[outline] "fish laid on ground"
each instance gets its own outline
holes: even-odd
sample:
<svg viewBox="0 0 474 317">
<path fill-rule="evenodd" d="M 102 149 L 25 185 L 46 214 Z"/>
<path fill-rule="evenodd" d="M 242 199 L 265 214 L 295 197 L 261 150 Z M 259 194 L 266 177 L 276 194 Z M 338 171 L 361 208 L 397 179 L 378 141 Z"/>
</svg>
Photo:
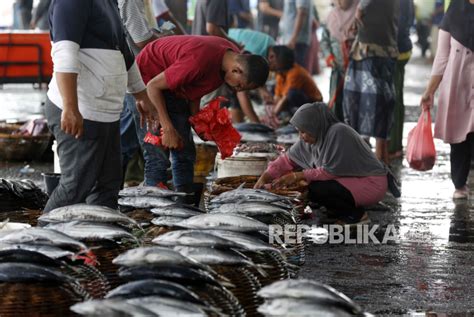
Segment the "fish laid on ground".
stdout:
<svg viewBox="0 0 474 317">
<path fill-rule="evenodd" d="M 87 301 L 80 303 L 74 304 L 70 309 L 75 313 L 80 315 L 101 317 L 108 316 L 120 316 L 147 317 L 151 317 L 160 316 L 145 308 L 125 301 L 122 299 L 117 299 L 113 299 L 99 300 L 93 300 Z"/>
<path fill-rule="evenodd" d="M 61 284 L 67 282 L 71 282 L 75 281 L 70 277 L 64 274 L 58 270 L 54 268 L 28 263 L 0 263 L 0 282 L 9 282 L 13 283 L 18 282 L 20 283 L 25 282 L 35 282 L 54 283 Z"/>
<path fill-rule="evenodd" d="M 148 279 L 144 280 L 140 280 L 127 283 L 120 286 L 110 291 L 104 298 L 132 298 L 150 296 L 156 296 L 173 298 L 202 305 L 206 305 L 205 302 L 200 299 L 198 295 L 179 284 L 174 282 L 164 280 L 152 279 Z"/>
<path fill-rule="evenodd" d="M 50 224 L 45 227 L 47 228 L 56 230 L 65 233 L 74 238 L 82 241 L 86 240 L 88 241 L 107 240 L 116 241 L 122 239 L 127 239 L 137 241 L 137 238 L 130 233 L 119 226 L 111 224 L 105 223 L 100 223 L 76 221 Z"/>
<path fill-rule="evenodd" d="M 220 250 L 208 247 L 197 247 L 179 246 L 175 246 L 173 249 L 188 257 L 193 259 L 201 263 L 209 265 L 245 265 L 256 269 L 263 276 L 269 275 L 262 269 L 262 265 L 258 265 L 254 263 L 247 257 L 240 253 L 236 251 L 228 251 Z"/>
<path fill-rule="evenodd" d="M 264 133 L 270 133 L 274 132 L 274 129 L 266 125 L 259 123 L 254 123 L 244 122 L 242 123 L 238 123 L 234 124 L 234 127 L 240 132 L 245 132 Z"/>
<path fill-rule="evenodd" d="M 154 246 L 150 247 L 141 247 L 129 250 L 116 257 L 112 262 L 117 265 L 122 266 L 134 266 L 153 265 L 157 266 L 178 265 L 190 267 L 197 267 L 207 269 L 203 265 L 185 256 L 178 252 L 168 248 Z"/>
<path fill-rule="evenodd" d="M 162 216 L 152 219 L 151 223 L 157 226 L 161 226 L 172 227 L 176 225 L 176 224 L 180 222 L 185 218 L 170 216 Z"/>
<path fill-rule="evenodd" d="M 315 281 L 304 279 L 298 279 L 294 280 L 285 280 L 276 282 L 261 289 L 257 294 L 261 297 L 267 299 L 283 298 L 300 299 L 307 299 L 316 302 L 326 302 L 336 306 L 341 307 L 355 314 L 361 313 L 361 308 L 349 298 L 347 296 L 331 287 Z"/>
<path fill-rule="evenodd" d="M 77 250 L 83 250 L 87 249 L 85 244 L 63 233 L 56 230 L 43 228 L 32 227 L 24 229 L 11 231 L 1 235 L 0 238 L 0 243 L 15 244 L 27 244 L 44 245 L 62 247 L 66 247 L 73 248 Z"/>
<path fill-rule="evenodd" d="M 22 244 L 18 244 L 0 243 L 0 251 L 13 250 L 24 250 L 37 252 L 54 259 L 57 259 L 67 257 L 71 257 L 75 256 L 75 253 L 71 251 L 65 250 L 55 246 L 49 245 Z"/>
<path fill-rule="evenodd" d="M 136 197 L 123 197 L 118 200 L 118 204 L 122 206 L 138 208 L 142 209 L 162 207 L 170 206 L 176 204 L 176 202 L 168 198 L 164 197 L 139 196 L 138 196 Z"/>
<path fill-rule="evenodd" d="M 145 266 L 122 267 L 118 271 L 119 276 L 130 281 L 135 281 L 145 279 L 162 279 L 183 284 L 201 285 L 208 284 L 219 286 L 227 286 L 226 281 L 218 281 L 210 272 L 201 269 L 183 266 L 167 265 L 157 267 L 147 265 Z M 231 287 L 234 285 L 228 285 Z"/>
<path fill-rule="evenodd" d="M 204 213 L 204 211 L 199 209 L 195 207 L 182 205 L 173 205 L 169 206 L 151 209 L 151 211 L 154 215 L 159 216 L 168 216 L 175 217 L 188 218 L 192 216 L 199 215 Z"/>
<path fill-rule="evenodd" d="M 63 263 L 36 251 L 32 251 L 19 249 L 9 249 L 7 250 L 0 250 L 0 263 L 28 263 L 45 266 L 46 267 L 60 267 Z"/>
<path fill-rule="evenodd" d="M 213 234 L 221 238 L 227 239 L 238 245 L 238 249 L 239 248 L 245 249 L 251 251 L 267 251 L 280 253 L 280 250 L 263 241 L 243 233 L 233 231 L 221 230 L 206 230 L 207 233 Z"/>
<path fill-rule="evenodd" d="M 136 197 L 140 196 L 161 197 L 161 198 L 168 197 L 185 196 L 189 194 L 182 192 L 176 192 L 168 189 L 151 186 L 137 186 L 135 187 L 130 187 L 122 189 L 119 193 L 119 196 L 124 197 Z"/>
<path fill-rule="evenodd" d="M 238 247 L 239 245 L 227 239 L 218 237 L 219 236 L 206 232 L 208 231 L 188 230 L 177 230 L 165 233 L 156 237 L 152 242 L 159 245 L 168 246 L 175 246 L 179 245 L 184 246 L 207 247 L 225 247 L 227 248 Z"/>
<path fill-rule="evenodd" d="M 228 203 L 217 206 L 213 206 L 210 210 L 211 213 L 231 213 L 245 215 L 252 217 L 257 216 L 263 215 L 282 214 L 292 217 L 291 212 L 286 209 L 270 204 L 259 202 L 243 202 L 241 203 Z"/>
<path fill-rule="evenodd" d="M 275 142 L 276 138 L 275 134 L 271 133 L 261 133 L 251 132 L 253 133 L 247 132 L 240 132 L 241 136 L 241 141 L 244 142 Z"/>
<path fill-rule="evenodd" d="M 144 307 L 159 316 L 168 316 L 207 317 L 208 315 L 204 307 L 193 303 L 180 300 L 156 296 L 148 296 L 137 298 L 127 299 L 126 302 L 137 306 Z"/>
<path fill-rule="evenodd" d="M 291 204 L 291 201 L 287 197 L 275 194 L 265 190 L 257 189 L 243 188 L 244 183 L 237 188 L 233 190 L 225 192 L 212 199 L 210 203 L 217 204 L 233 203 L 242 202 L 258 202 L 256 201 L 265 202 L 274 202 L 279 201 L 286 202 Z"/>
<path fill-rule="evenodd" d="M 217 229 L 235 231 L 243 232 L 260 231 L 268 231 L 268 225 L 265 224 L 252 218 L 240 215 L 217 213 L 206 214 L 190 217 L 176 224 L 177 226 L 190 229 Z"/>
<path fill-rule="evenodd" d="M 257 311 L 265 316 L 282 316 L 315 317 L 345 317 L 354 316 L 354 315 L 340 308 L 333 306 L 329 303 L 317 302 L 307 299 L 283 298 L 275 298 L 277 299 L 266 300 L 263 304 L 258 307 Z"/>
<path fill-rule="evenodd" d="M 99 206 L 93 206 L 85 204 L 77 204 L 58 208 L 51 211 L 40 216 L 38 219 L 41 222 L 54 223 L 76 221 L 105 222 L 103 223 L 117 223 L 127 225 L 137 225 L 137 222 L 133 219 L 118 211 L 110 208 Z"/>
</svg>

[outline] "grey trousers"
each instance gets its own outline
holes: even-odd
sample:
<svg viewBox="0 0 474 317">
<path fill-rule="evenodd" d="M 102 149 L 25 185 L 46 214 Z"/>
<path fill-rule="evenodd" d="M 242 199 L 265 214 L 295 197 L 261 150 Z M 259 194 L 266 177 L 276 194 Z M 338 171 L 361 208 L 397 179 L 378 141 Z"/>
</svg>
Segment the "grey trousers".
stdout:
<svg viewBox="0 0 474 317">
<path fill-rule="evenodd" d="M 45 106 L 45 113 L 49 128 L 57 140 L 57 148 L 61 172 L 61 176 L 59 184 L 50 197 L 44 210 L 46 212 L 56 208 L 72 204 L 83 203 L 117 208 L 118 192 L 122 182 L 121 152 L 120 141 L 120 121 L 107 123 L 84 120 L 84 133 L 82 137 L 77 139 L 71 135 L 64 133 L 61 129 L 61 118 L 62 110 L 56 106 L 48 99 Z"/>
</svg>

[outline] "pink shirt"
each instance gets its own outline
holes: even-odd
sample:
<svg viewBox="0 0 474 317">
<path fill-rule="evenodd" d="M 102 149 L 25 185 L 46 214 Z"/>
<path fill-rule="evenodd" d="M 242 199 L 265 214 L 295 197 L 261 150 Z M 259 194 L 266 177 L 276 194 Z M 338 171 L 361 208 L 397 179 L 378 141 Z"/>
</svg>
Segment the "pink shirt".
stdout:
<svg viewBox="0 0 474 317">
<path fill-rule="evenodd" d="M 439 33 L 437 53 L 433 64 L 432 75 L 439 75 L 443 76 L 439 89 L 438 109 L 433 137 L 441 139 L 447 143 L 455 144 L 465 141 L 467 133 L 474 132 L 474 52 L 457 41 L 447 32 L 440 29 Z"/>
<path fill-rule="evenodd" d="M 315 181 L 334 180 L 338 182 L 343 186 L 350 191 L 354 199 L 356 206 L 368 206 L 376 204 L 383 199 L 387 190 L 387 175 L 377 176 L 355 177 L 339 177 L 331 174 L 322 168 L 316 168 L 303 170 L 306 181 L 310 182 Z M 266 172 L 274 179 L 278 178 L 294 170 L 298 166 L 289 159 L 287 155 L 282 155 L 274 161 L 270 163 Z"/>
</svg>

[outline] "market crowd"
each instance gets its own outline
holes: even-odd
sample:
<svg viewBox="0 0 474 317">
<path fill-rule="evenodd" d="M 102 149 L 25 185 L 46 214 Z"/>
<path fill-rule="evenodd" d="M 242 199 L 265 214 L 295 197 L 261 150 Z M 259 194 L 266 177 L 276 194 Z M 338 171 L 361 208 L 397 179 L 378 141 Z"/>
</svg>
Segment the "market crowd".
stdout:
<svg viewBox="0 0 474 317">
<path fill-rule="evenodd" d="M 355 223 L 368 219 L 363 208 L 381 201 L 388 189 L 397 196 L 396 182 L 390 170 L 390 160 L 403 155 L 402 141 L 404 116 L 403 90 L 406 65 L 412 54 L 411 30 L 416 28 L 423 57 L 429 48 L 429 33 L 426 28 L 431 28 L 431 56 L 434 60 L 432 75 L 420 103 L 427 112 L 434 106 L 434 93 L 440 90 L 434 135 L 451 145 L 451 174 L 455 189 L 454 198 L 468 198 L 467 178 L 474 153 L 474 56 L 474 0 L 429 1 L 399 0 L 333 0 L 324 19 L 320 18 L 318 8 L 312 0 L 259 0 L 256 10 L 250 8 L 249 0 L 195 0 L 188 7 L 188 1 L 140 0 L 41 0 L 32 13 L 32 1 L 17 1 L 15 10 L 18 23 L 25 28 L 50 29 L 54 75 L 49 87 L 46 114 L 49 126 L 57 141 L 62 174 L 60 183 L 51 196 L 45 210 L 80 202 L 116 207 L 118 190 L 123 186 L 125 172 L 139 154 L 144 160 L 144 185 L 159 186 L 168 183 L 168 171 L 171 167 L 174 190 L 192 193 L 193 189 L 193 172 L 196 155 L 189 118 L 215 96 L 226 96 L 228 108 L 234 122 L 248 121 L 276 125 L 291 124 L 299 131 L 300 139 L 286 153 L 270 164 L 255 187 L 284 187 L 303 181 L 309 185 L 310 200 L 337 211 L 339 220 L 345 223 Z M 319 74 L 322 62 L 332 69 L 329 100 L 324 100 L 313 75 Z M 149 131 L 161 136 L 162 146 L 158 147 L 142 141 Z M 254 104 L 265 104 L 266 115 L 258 117 Z M 371 149 L 369 139 L 375 138 L 375 148 Z M 425 7 L 430 1 L 431 11 Z"/>
</svg>

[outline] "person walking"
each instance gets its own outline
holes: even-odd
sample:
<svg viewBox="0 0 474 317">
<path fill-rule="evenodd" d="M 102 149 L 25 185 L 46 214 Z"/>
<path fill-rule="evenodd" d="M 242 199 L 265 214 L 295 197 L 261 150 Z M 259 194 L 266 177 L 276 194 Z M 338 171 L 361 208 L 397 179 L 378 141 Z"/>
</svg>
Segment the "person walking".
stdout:
<svg viewBox="0 0 474 317">
<path fill-rule="evenodd" d="M 421 100 L 421 106 L 426 109 L 432 109 L 434 102 L 434 94 L 439 89 L 438 109 L 435 122 L 434 137 L 442 140 L 450 145 L 451 178 L 455 188 L 453 199 L 467 199 L 469 194 L 467 182 L 472 160 L 474 156 L 474 78 L 473 74 L 474 64 L 474 0 L 452 0 L 444 18 L 440 25 L 437 54 L 435 58 L 430 80 Z"/>
<path fill-rule="evenodd" d="M 358 28 L 358 34 L 352 50 L 344 88 L 343 106 L 345 122 L 352 126 L 357 132 L 366 137 L 376 137 L 376 154 L 379 159 L 388 164 L 389 162 L 387 141 L 392 124 L 395 102 L 394 75 L 395 63 L 399 54 L 397 44 L 399 11 L 400 7 L 399 1 L 387 0 L 361 0 L 356 13 L 356 17 Z"/>
</svg>

